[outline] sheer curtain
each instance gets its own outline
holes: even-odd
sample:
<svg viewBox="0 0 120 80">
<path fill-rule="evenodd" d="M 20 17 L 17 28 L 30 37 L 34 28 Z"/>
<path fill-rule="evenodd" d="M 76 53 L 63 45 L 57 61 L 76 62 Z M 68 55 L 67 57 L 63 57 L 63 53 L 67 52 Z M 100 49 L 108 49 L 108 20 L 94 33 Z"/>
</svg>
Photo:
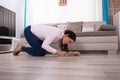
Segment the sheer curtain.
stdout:
<svg viewBox="0 0 120 80">
<path fill-rule="evenodd" d="M 59 6 L 59 1 L 57 0 L 28 0 L 27 3 L 27 12 L 26 21 L 26 25 L 33 24 L 38 24 L 55 23 L 63 22 L 74 21 L 102 21 L 102 0 L 69 0 L 67 1 L 67 5 L 65 6 Z"/>
</svg>

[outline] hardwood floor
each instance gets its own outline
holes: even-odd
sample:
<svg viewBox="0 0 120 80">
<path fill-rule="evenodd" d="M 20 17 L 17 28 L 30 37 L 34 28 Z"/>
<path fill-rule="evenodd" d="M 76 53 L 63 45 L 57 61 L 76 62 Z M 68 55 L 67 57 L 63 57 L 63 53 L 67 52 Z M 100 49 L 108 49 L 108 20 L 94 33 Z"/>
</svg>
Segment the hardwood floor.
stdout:
<svg viewBox="0 0 120 80">
<path fill-rule="evenodd" d="M 13 56 L 12 53 L 7 53 L 9 54 L 0 54 L 0 80 L 120 80 L 120 55 L 116 55 L 98 54 L 82 54 L 81 56 L 77 57 L 60 57 L 53 55 L 48 55 L 44 57 L 35 57 L 25 54 L 27 53 L 22 53 L 18 56 Z"/>
</svg>

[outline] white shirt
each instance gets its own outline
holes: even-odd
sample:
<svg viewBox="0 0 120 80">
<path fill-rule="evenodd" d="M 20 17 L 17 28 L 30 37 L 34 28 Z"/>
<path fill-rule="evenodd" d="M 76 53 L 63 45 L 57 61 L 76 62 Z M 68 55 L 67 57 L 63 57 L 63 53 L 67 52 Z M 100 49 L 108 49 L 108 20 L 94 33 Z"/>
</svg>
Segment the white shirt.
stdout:
<svg viewBox="0 0 120 80">
<path fill-rule="evenodd" d="M 41 25 L 32 25 L 31 28 L 31 32 L 41 40 L 43 41 L 42 46 L 41 47 L 47 51 L 54 54 L 58 51 L 56 49 L 51 47 L 50 44 L 53 43 L 60 43 L 60 41 L 62 38 L 64 34 L 64 30 L 63 32 L 61 29 L 51 26 L 47 25 L 43 25 L 39 24 Z"/>
</svg>

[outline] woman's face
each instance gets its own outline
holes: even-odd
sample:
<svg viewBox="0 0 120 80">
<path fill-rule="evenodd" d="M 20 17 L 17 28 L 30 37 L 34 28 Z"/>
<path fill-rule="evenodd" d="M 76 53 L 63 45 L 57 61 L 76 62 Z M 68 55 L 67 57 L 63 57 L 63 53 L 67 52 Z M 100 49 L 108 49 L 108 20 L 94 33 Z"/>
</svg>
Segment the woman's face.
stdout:
<svg viewBox="0 0 120 80">
<path fill-rule="evenodd" d="M 74 41 L 73 39 L 72 41 L 72 39 L 67 36 L 69 35 L 64 35 L 62 40 L 62 44 L 67 44 L 75 42 Z"/>
</svg>

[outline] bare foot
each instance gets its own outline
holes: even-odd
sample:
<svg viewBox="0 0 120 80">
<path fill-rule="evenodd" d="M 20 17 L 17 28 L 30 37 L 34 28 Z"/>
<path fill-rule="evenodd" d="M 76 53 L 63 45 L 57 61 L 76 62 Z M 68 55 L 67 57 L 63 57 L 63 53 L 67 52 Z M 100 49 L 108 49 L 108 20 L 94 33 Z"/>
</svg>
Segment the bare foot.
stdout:
<svg viewBox="0 0 120 80">
<path fill-rule="evenodd" d="M 19 44 L 18 44 L 14 50 L 13 53 L 14 56 L 18 55 L 21 51 L 22 46 Z"/>
</svg>

